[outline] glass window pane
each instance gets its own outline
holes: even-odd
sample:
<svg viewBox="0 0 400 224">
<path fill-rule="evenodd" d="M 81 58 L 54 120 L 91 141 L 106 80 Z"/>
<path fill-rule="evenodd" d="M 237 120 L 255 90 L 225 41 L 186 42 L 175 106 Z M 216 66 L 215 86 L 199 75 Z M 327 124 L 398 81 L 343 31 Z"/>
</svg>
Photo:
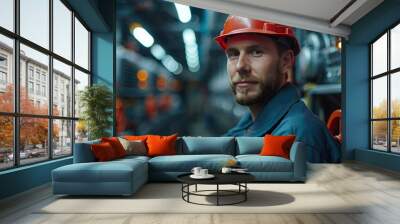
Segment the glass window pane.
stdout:
<svg viewBox="0 0 400 224">
<path fill-rule="evenodd" d="M 73 154 L 72 153 L 72 121 L 70 120 L 53 120 L 53 157 L 59 157 L 69 155 Z"/>
<path fill-rule="evenodd" d="M 20 72 L 20 107 L 21 113 L 30 114 L 36 114 L 47 115 L 48 113 L 49 96 L 48 91 L 48 64 L 49 58 L 48 56 L 22 44 L 21 43 Z"/>
<path fill-rule="evenodd" d="M 372 124 L 372 135 L 373 145 L 373 149 L 384 151 L 387 151 L 387 121 L 373 121 Z"/>
<path fill-rule="evenodd" d="M 25 164 L 32 163 L 49 159 L 48 146 L 48 119 L 40 118 L 21 117 L 20 120 L 20 164 Z"/>
<path fill-rule="evenodd" d="M 373 76 L 387 71 L 387 34 L 385 34 L 374 43 L 373 44 L 372 48 L 373 48 L 372 56 Z"/>
<path fill-rule="evenodd" d="M 391 116 L 394 117 L 400 118 L 400 76 L 400 72 L 398 72 L 394 74 L 391 74 Z"/>
<path fill-rule="evenodd" d="M 393 152 L 400 153 L 400 120 L 395 120 L 391 121 L 391 151 Z"/>
<path fill-rule="evenodd" d="M 0 170 L 3 169 L 7 168 L 12 167 L 14 163 L 13 148 L 13 118 L 9 116 L 0 116 L 0 166 Z"/>
<path fill-rule="evenodd" d="M 82 120 L 77 120 L 79 121 L 75 121 L 75 143 L 82 142 L 84 142 L 88 140 L 88 131 L 87 127 L 86 122 Z"/>
<path fill-rule="evenodd" d="M 53 61 L 53 115 L 67 117 L 72 117 L 72 74 L 71 76 L 72 71 L 71 66 L 65 64 L 55 59 Z"/>
<path fill-rule="evenodd" d="M 72 27 L 71 20 L 72 16 L 72 12 L 59 0 L 53 0 L 53 18 L 54 16 L 53 23 L 53 51 L 71 61 L 71 49 Z"/>
<path fill-rule="evenodd" d="M 75 20 L 75 63 L 86 69 L 89 69 L 89 33 L 86 29 L 76 17 Z"/>
<path fill-rule="evenodd" d="M 80 71 L 81 70 L 75 69 L 75 117 L 79 117 L 81 113 L 81 109 L 79 105 L 80 99 L 80 92 L 84 90 L 87 85 L 88 87 L 89 83 L 89 75 Z"/>
<path fill-rule="evenodd" d="M 391 30 L 391 69 L 394 69 L 400 67 L 400 24 Z"/>
<path fill-rule="evenodd" d="M 22 36 L 31 41 L 45 48 L 48 48 L 49 42 L 49 0 L 34 0 L 36 1 L 28 0 L 20 0 L 20 32 Z"/>
<path fill-rule="evenodd" d="M 13 61 L 14 57 L 13 52 L 13 40 L 2 35 L 0 35 L 0 111 L 5 112 L 14 112 L 14 84 Z"/>
<path fill-rule="evenodd" d="M 11 31 L 14 31 L 14 24 L 13 20 L 14 14 L 14 1 L 12 0 L 1 0 L 0 3 L 0 26 L 7 29 Z"/>
<path fill-rule="evenodd" d="M 386 76 L 375 79 L 374 79 L 372 84 L 373 84 L 372 94 L 373 100 L 373 114 L 372 118 L 387 118 L 387 78 Z"/>
</svg>

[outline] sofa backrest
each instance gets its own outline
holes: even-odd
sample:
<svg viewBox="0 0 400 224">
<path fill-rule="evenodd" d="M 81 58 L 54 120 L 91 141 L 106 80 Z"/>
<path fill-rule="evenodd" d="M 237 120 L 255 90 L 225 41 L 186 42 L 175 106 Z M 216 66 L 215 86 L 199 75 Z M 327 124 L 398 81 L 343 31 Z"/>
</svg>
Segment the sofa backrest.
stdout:
<svg viewBox="0 0 400 224">
<path fill-rule="evenodd" d="M 98 140 L 91 140 L 93 141 L 88 141 L 79 143 L 75 143 L 74 147 L 73 160 L 74 163 L 80 163 L 91 162 L 95 162 L 96 160 L 92 151 L 91 150 L 91 145 L 94 144 L 98 144 L 102 141 Z"/>
<path fill-rule="evenodd" d="M 187 154 L 191 155 L 200 154 L 223 154 L 232 155 L 255 154 L 259 154 L 263 146 L 263 137 L 193 137 L 178 137 L 176 144 L 177 152 L 178 155 Z M 81 143 L 75 143 L 74 156 L 74 163 L 89 162 L 94 162 L 95 158 L 89 146 L 92 144 L 100 143 L 100 140 L 94 140 Z"/>
<path fill-rule="evenodd" d="M 235 155 L 235 141 L 234 137 L 182 137 L 177 144 L 177 154 L 187 154 L 191 155 L 196 154 L 220 154 Z"/>
<path fill-rule="evenodd" d="M 262 140 L 265 138 L 261 137 L 236 137 L 236 155 L 251 154 L 258 154 L 260 153 L 263 146 L 264 141 Z"/>
</svg>

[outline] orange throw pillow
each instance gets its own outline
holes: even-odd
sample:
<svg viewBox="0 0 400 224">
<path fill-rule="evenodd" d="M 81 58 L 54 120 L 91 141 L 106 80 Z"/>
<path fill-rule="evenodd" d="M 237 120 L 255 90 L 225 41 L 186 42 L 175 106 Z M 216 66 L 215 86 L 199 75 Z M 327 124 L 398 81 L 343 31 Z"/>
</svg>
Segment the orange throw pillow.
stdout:
<svg viewBox="0 0 400 224">
<path fill-rule="evenodd" d="M 175 155 L 176 153 L 176 146 L 177 134 L 176 134 L 169 136 L 149 135 L 147 137 L 147 141 L 146 139 L 148 150 L 148 156 L 155 157 L 153 156 L 170 155 Z"/>
<path fill-rule="evenodd" d="M 94 144 L 91 145 L 91 149 L 96 159 L 96 160 L 101 162 L 103 161 L 107 161 L 112 160 L 117 158 L 117 157 L 113 148 L 111 144 L 107 142 L 102 142 L 104 143 Z"/>
<path fill-rule="evenodd" d="M 115 154 L 116 154 L 117 158 L 125 157 L 126 155 L 126 151 L 120 142 L 117 137 L 103 137 L 101 140 L 101 142 L 106 142 L 110 143 L 110 144 L 114 150 Z"/>
<path fill-rule="evenodd" d="M 139 140 L 142 141 L 146 141 L 147 137 L 147 135 L 135 136 L 130 136 L 126 135 L 128 136 L 123 136 L 123 138 L 125 138 L 127 140 L 131 141 L 135 141 Z"/>
<path fill-rule="evenodd" d="M 278 156 L 283 157 L 287 159 L 290 159 L 290 149 L 296 137 L 295 135 L 283 136 L 279 136 L 265 135 L 264 138 L 264 144 L 262 149 L 260 153 L 260 155 L 265 156 Z"/>
</svg>

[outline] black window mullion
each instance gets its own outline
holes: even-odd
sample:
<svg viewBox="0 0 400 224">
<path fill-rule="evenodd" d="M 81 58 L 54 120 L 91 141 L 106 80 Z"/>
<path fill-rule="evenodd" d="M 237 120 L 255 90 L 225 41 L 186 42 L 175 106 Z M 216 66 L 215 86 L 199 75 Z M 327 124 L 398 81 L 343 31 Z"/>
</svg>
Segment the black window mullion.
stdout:
<svg viewBox="0 0 400 224">
<path fill-rule="evenodd" d="M 117 136 L 116 129 L 116 84 L 116 34 L 117 36 L 116 27 L 117 22 L 116 11 L 117 7 L 115 6 L 117 5 L 116 1 L 113 1 L 113 23 L 112 27 L 113 33 L 113 80 L 113 85 L 112 83 L 113 89 L 112 88 L 113 98 L 113 136 Z M 342 127 L 344 127 L 343 124 Z M 92 71 L 93 73 L 93 68 Z"/>
<path fill-rule="evenodd" d="M 371 43 L 369 46 L 369 89 L 369 145 L 370 145 L 369 149 L 372 150 L 373 148 L 373 143 L 374 139 L 373 132 L 373 120 L 372 122 L 373 116 L 373 107 L 372 109 L 373 103 L 373 81 L 372 76 L 373 66 L 373 62 L 372 58 L 373 54 L 373 46 Z"/>
<path fill-rule="evenodd" d="M 53 92 L 52 94 L 53 86 L 53 58 L 50 54 L 49 57 L 49 62 L 48 81 L 49 85 L 48 86 L 48 92 L 49 92 L 48 96 L 49 100 L 48 99 L 49 108 L 48 112 L 50 117 L 49 116 L 48 123 L 48 147 L 49 159 L 53 159 L 53 128 L 53 121 L 52 117 L 53 113 Z M 53 52 L 53 0 L 49 0 L 49 48 L 50 52 Z"/>
<path fill-rule="evenodd" d="M 71 36 L 72 34 L 71 42 L 72 40 L 71 47 L 71 56 L 72 62 L 74 66 L 71 67 L 72 71 L 71 76 L 72 85 L 71 86 L 72 95 L 71 97 L 72 99 L 71 104 L 72 102 L 71 109 L 71 117 L 76 118 L 75 113 L 75 96 L 76 98 L 75 89 L 75 23 L 74 19 L 75 17 L 75 13 L 76 12 L 72 11 L 71 19 L 72 27 L 71 31 L 72 29 Z M 71 147 L 72 155 L 74 154 L 74 150 L 75 150 L 74 146 L 75 140 L 75 129 L 76 123 L 73 119 L 71 126 L 72 124 L 71 141 Z"/>
<path fill-rule="evenodd" d="M 13 65 L 14 75 L 14 113 L 19 114 L 20 110 L 19 100 L 20 98 L 20 78 L 19 80 L 20 74 L 20 46 L 19 39 L 15 37 L 14 42 L 14 61 Z M 14 115 L 14 136 L 13 134 L 14 142 L 14 167 L 19 166 L 20 162 L 19 147 L 20 149 L 20 119 Z M 14 0 L 14 30 L 18 36 L 20 32 L 20 18 L 19 14 L 20 4 L 20 0 Z"/>
<path fill-rule="evenodd" d="M 392 118 L 391 113 L 391 83 L 390 64 L 390 28 L 387 33 L 387 71 L 389 71 L 389 73 L 387 75 L 387 102 L 388 118 L 391 118 Z M 391 127 L 391 119 L 387 121 L 387 133 L 388 139 L 387 137 L 388 143 L 388 152 L 391 152 Z"/>
</svg>

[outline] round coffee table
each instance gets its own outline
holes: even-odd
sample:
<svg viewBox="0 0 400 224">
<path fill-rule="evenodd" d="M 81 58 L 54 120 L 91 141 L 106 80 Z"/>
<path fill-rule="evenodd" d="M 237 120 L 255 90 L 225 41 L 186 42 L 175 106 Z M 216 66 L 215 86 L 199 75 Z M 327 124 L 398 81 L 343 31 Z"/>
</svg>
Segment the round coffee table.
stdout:
<svg viewBox="0 0 400 224">
<path fill-rule="evenodd" d="M 218 173 L 213 174 L 215 177 L 211 179 L 194 179 L 190 177 L 191 173 L 186 174 L 178 175 L 177 180 L 183 184 L 181 189 L 182 193 L 182 199 L 187 202 L 190 203 L 202 205 L 217 205 L 217 206 L 238 204 L 247 200 L 247 193 L 249 190 L 246 184 L 255 180 L 255 177 L 253 175 L 246 173 L 230 173 L 226 174 Z M 207 204 L 197 203 L 190 200 L 190 196 L 216 197 L 216 204 Z M 231 197 L 234 196 L 241 196 L 239 200 L 229 203 L 220 203 L 221 197 Z M 198 190 L 196 186 L 200 184 L 201 185 L 216 185 L 216 190 Z M 234 185 L 238 186 L 237 190 L 228 190 L 220 189 L 220 185 Z M 190 186 L 195 185 L 195 191 L 190 191 Z M 215 192 L 215 194 L 206 194 L 204 193 Z"/>
</svg>

